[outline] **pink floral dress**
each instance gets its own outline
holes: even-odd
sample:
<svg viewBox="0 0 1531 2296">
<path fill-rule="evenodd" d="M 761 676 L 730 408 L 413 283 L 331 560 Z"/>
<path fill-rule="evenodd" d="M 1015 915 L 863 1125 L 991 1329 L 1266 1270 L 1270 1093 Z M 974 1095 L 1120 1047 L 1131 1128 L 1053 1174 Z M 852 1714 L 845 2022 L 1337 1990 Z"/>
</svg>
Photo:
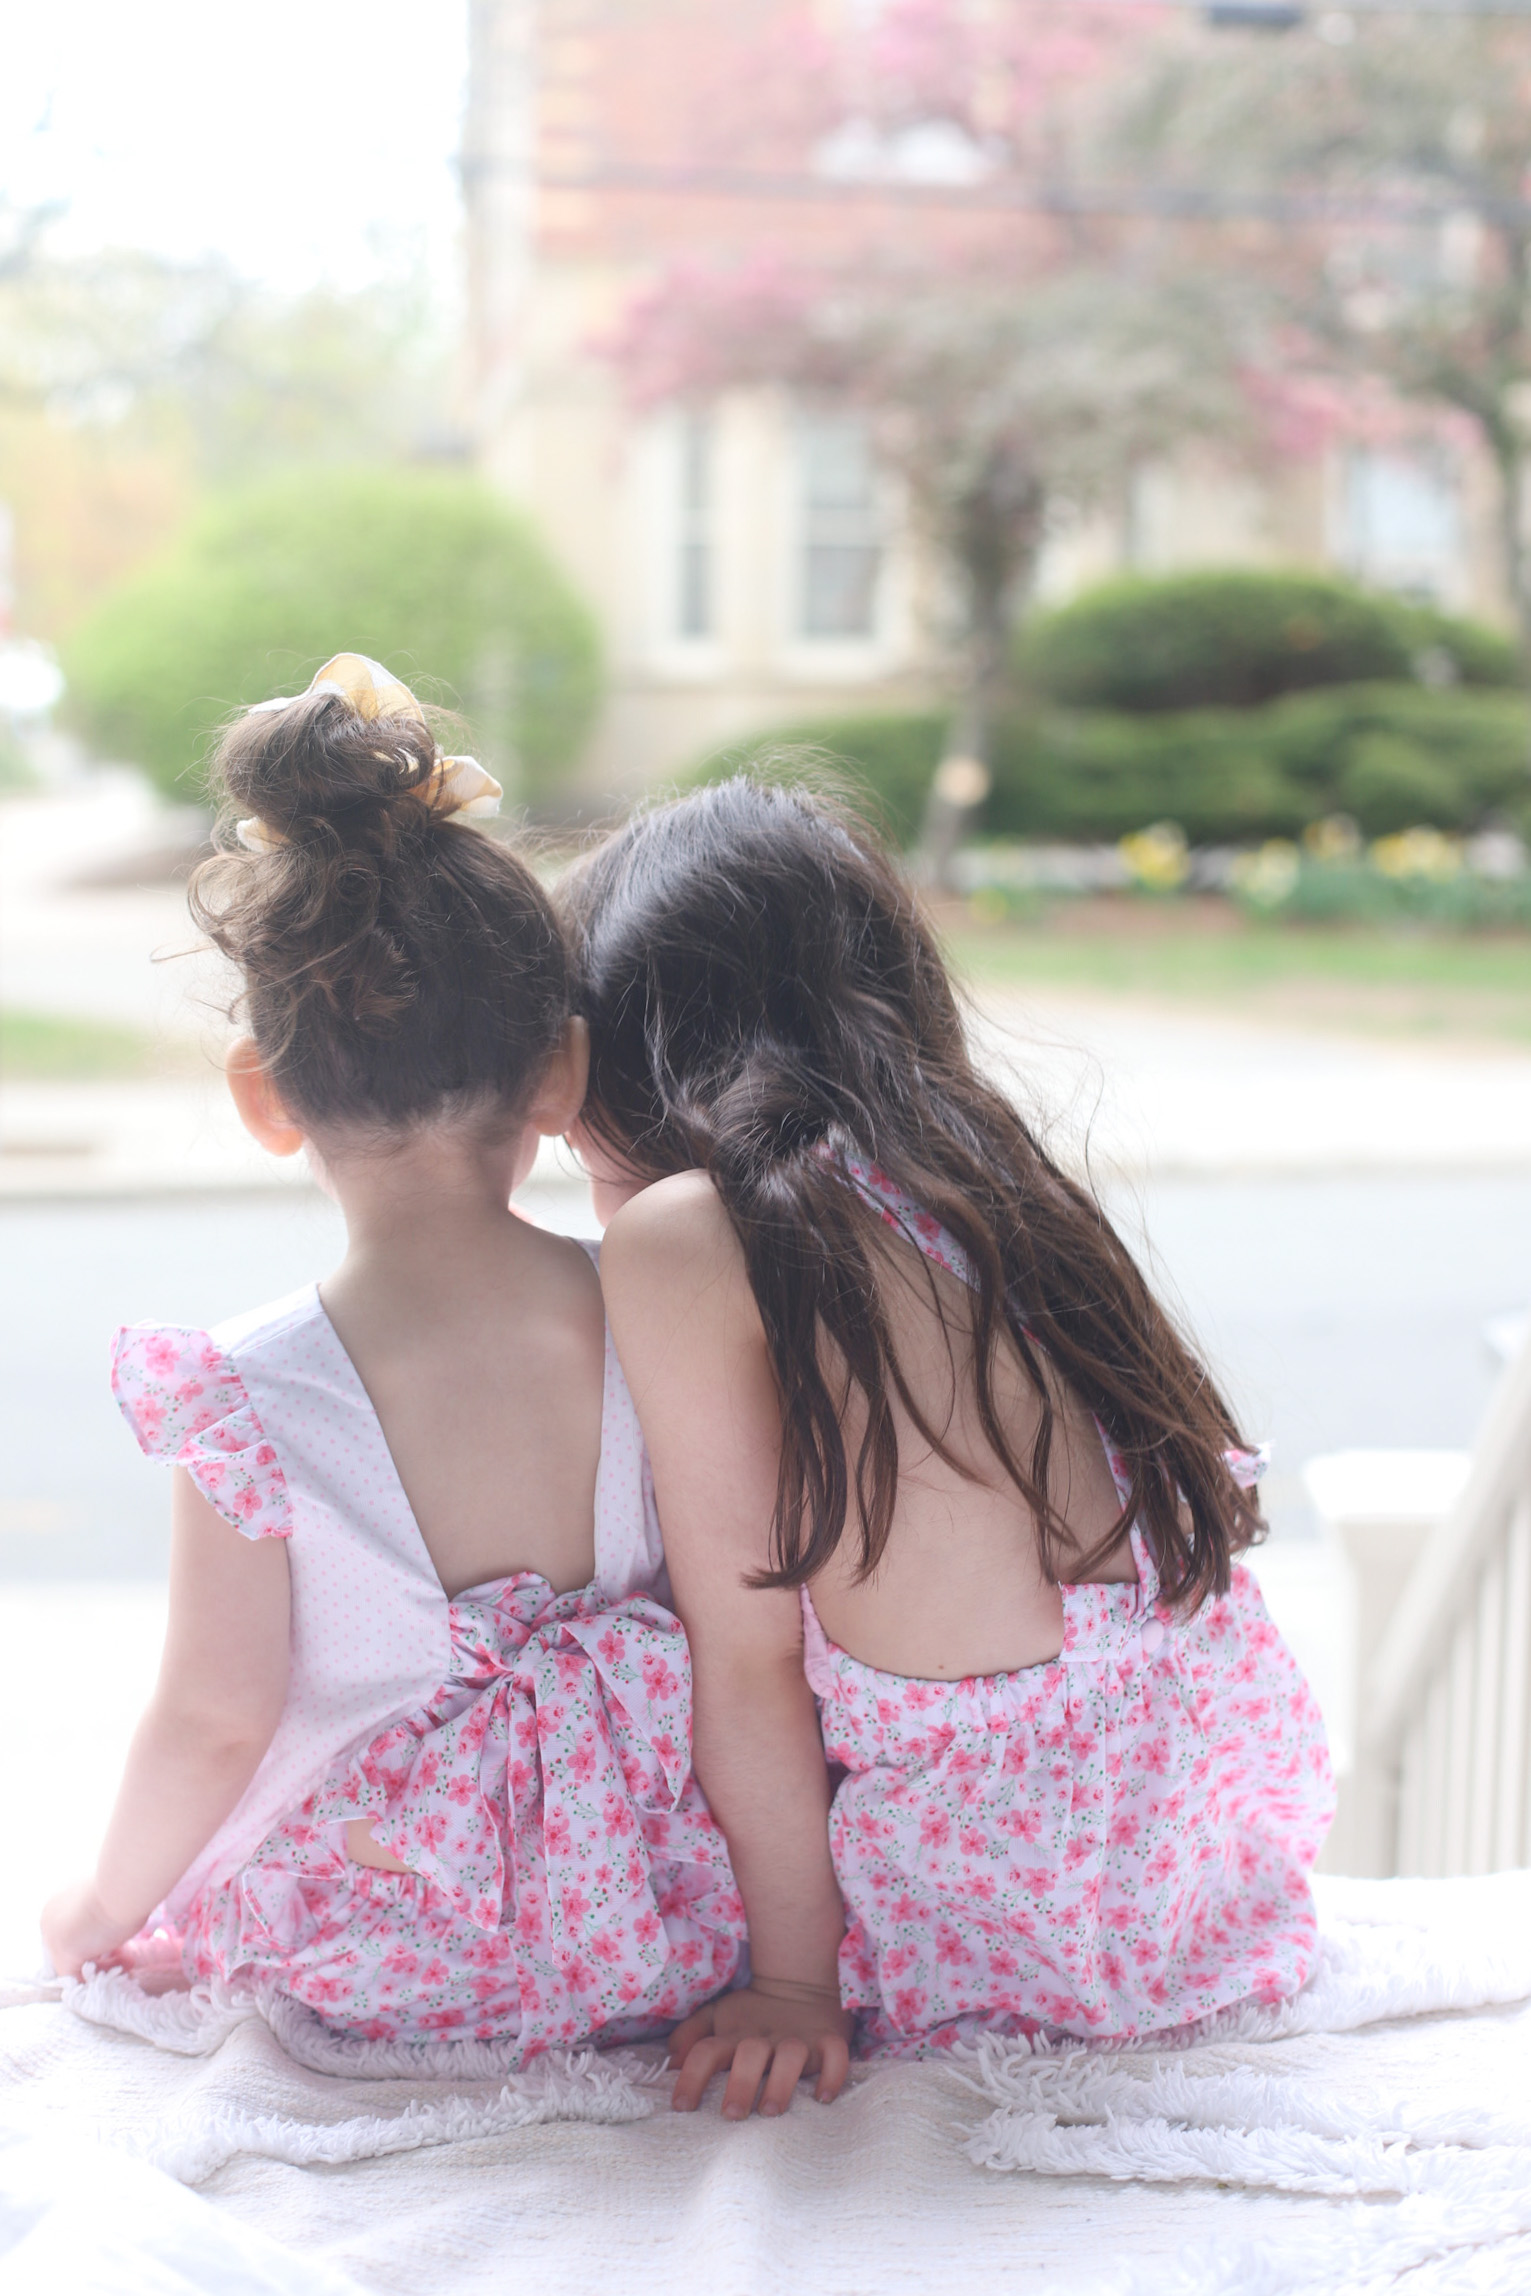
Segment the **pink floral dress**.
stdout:
<svg viewBox="0 0 1531 2296">
<path fill-rule="evenodd" d="M 1312 1966 L 1316 1924 L 1308 1876 L 1334 1812 L 1333 1786 L 1322 1721 L 1308 1686 L 1266 1613 L 1252 1573 L 1236 1565 L 1230 1592 L 1185 1617 L 1159 1601 L 1152 1553 L 1138 1528 L 1131 1532 L 1138 1583 L 1064 1585 L 1064 1639 L 1058 1659 L 1009 1674 L 953 1681 L 907 1679 L 868 1667 L 828 1640 L 804 1588 L 805 1660 L 831 1762 L 845 1768 L 831 1814 L 832 1851 L 849 1922 L 839 1958 L 843 1999 L 859 2011 L 862 2046 L 898 2054 L 987 2030 L 1124 2038 L 1187 2024 L 1241 1999 L 1278 2000 L 1298 1991 Z M 871 1165 L 848 1164 L 852 1184 L 926 1254 L 966 1281 L 961 1247 Z M 1238 1454 L 1234 1472 L 1252 1482 L 1264 1459 Z M 1106 1442 L 1113 1474 L 1124 1496 L 1128 1478 Z"/>
<path fill-rule="evenodd" d="M 213 1505 L 245 1535 L 287 1538 L 293 1597 L 292 1683 L 275 1739 L 245 1799 L 160 1912 L 190 1975 L 280 1990 L 333 2026 L 368 2039 L 511 2041 L 518 2063 L 555 2043 L 656 2033 L 731 1982 L 741 1957 L 745 1921 L 722 1837 L 690 1772 L 690 1662 L 682 1627 L 662 1602 L 662 1561 L 641 1434 L 608 1337 L 594 1583 L 564 1595 L 524 1572 L 447 1600 L 410 1512 L 375 1415 L 313 1289 L 212 1334 L 139 1325 L 118 1335 L 113 1385 L 144 1451 L 184 1466 Z M 401 1873 L 355 1865 L 345 1853 L 345 1824 L 356 1817 L 411 1870 Z"/>
</svg>

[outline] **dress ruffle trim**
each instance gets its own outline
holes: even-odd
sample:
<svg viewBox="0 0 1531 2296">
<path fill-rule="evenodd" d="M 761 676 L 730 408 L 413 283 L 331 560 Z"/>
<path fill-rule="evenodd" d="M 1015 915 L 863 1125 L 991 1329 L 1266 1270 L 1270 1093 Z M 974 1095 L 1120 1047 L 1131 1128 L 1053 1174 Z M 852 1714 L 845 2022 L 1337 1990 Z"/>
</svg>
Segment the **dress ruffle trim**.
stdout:
<svg viewBox="0 0 1531 2296">
<path fill-rule="evenodd" d="M 119 1330 L 113 1347 L 112 1386 L 120 1409 L 146 1456 L 185 1468 L 204 1497 L 236 1529 L 249 1538 L 292 1535 L 291 1497 L 274 1447 L 269 1442 L 237 1372 L 206 1331 L 141 1323 Z"/>
</svg>

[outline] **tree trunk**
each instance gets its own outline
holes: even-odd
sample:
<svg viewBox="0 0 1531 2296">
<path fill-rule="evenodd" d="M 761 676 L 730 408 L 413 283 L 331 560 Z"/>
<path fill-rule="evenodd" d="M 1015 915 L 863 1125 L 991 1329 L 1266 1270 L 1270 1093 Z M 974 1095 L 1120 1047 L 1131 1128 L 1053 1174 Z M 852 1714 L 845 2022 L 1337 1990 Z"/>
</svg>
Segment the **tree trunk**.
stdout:
<svg viewBox="0 0 1531 2296">
<path fill-rule="evenodd" d="M 997 704 L 1003 678 L 1007 626 L 1001 623 L 1001 602 L 987 599 L 981 607 L 975 602 L 963 654 L 963 675 L 942 754 L 927 801 L 921 841 L 927 873 L 936 885 L 950 890 L 952 862 L 959 842 L 988 795 L 991 784 L 992 746 Z"/>
<path fill-rule="evenodd" d="M 1520 651 L 1523 687 L 1531 697 L 1531 553 L 1526 534 L 1528 495 L 1526 456 L 1516 436 L 1501 432 L 1491 438 L 1500 477 L 1500 527 L 1504 574 L 1515 618 Z M 1528 758 L 1531 758 L 1531 732 L 1528 732 Z"/>
<path fill-rule="evenodd" d="M 949 890 L 955 850 L 990 791 L 996 714 L 1004 690 L 1016 599 L 1029 595 L 1041 546 L 1044 504 L 1041 491 L 1027 473 L 1022 485 L 999 483 L 965 510 L 954 551 L 967 607 L 957 699 L 926 809 L 920 842 L 927 876 L 938 886 Z"/>
</svg>

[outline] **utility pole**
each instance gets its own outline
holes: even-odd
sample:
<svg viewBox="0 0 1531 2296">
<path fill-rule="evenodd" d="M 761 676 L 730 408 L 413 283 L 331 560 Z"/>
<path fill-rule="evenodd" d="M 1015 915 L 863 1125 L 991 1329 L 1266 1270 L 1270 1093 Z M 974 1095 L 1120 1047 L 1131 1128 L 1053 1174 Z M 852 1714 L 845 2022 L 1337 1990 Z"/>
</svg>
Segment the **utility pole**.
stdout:
<svg viewBox="0 0 1531 2296">
<path fill-rule="evenodd" d="M 476 459 L 491 462 L 525 382 L 527 321 L 535 243 L 537 188 L 537 0 L 469 0 L 468 88 L 460 163 L 466 223 L 467 304 L 465 402 L 466 426 Z"/>
</svg>

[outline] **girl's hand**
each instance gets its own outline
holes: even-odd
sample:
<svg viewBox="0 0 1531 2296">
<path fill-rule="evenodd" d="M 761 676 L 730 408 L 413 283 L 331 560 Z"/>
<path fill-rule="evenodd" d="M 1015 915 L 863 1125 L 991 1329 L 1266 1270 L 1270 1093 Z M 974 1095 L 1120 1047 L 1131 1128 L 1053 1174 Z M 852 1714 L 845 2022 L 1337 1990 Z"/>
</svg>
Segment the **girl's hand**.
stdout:
<svg viewBox="0 0 1531 2296">
<path fill-rule="evenodd" d="M 94 1879 L 69 1884 L 50 1898 L 41 1915 L 42 1938 L 55 1972 L 61 1977 L 78 1977 L 87 1961 L 108 1966 L 140 1925 L 135 1921 L 125 1922 L 106 1911 Z"/>
<path fill-rule="evenodd" d="M 748 2116 L 758 2097 L 763 2118 L 788 2111 L 800 2077 L 817 2070 L 816 2099 L 827 2103 L 839 2094 L 848 2076 L 852 2021 L 835 1991 L 763 1979 L 719 1997 L 684 2021 L 671 2036 L 669 2062 L 678 2074 L 671 2104 L 675 2111 L 695 2111 L 714 2072 L 731 2067 L 722 2102 L 722 2117 L 738 2121 Z"/>
</svg>

